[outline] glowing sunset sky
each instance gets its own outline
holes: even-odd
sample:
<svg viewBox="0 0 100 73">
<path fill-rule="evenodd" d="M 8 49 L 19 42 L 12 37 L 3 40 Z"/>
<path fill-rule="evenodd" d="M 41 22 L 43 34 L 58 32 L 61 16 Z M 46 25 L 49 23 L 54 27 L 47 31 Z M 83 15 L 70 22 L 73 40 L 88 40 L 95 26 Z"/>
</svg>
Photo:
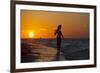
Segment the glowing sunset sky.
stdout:
<svg viewBox="0 0 100 73">
<path fill-rule="evenodd" d="M 55 38 L 54 33 L 54 32 L 59 24 L 62 24 L 62 29 L 61 29 L 64 36 L 64 38 L 88 38 L 89 34 L 89 14 L 87 13 L 80 13 L 64 12 L 58 12 L 44 11 L 28 10 L 21 10 L 21 38 L 30 38 L 29 36 L 30 32 L 32 36 L 33 35 L 35 36 L 32 38 Z"/>
</svg>

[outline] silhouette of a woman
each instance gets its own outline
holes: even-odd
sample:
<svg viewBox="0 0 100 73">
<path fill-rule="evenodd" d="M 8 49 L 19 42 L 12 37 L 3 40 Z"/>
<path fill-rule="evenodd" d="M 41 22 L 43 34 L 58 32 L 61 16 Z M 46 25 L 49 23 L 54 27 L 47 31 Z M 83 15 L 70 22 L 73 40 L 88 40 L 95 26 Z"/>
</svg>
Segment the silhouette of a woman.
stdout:
<svg viewBox="0 0 100 73">
<path fill-rule="evenodd" d="M 62 32 L 61 31 L 61 27 L 63 26 L 59 25 L 58 24 L 57 30 L 55 32 L 56 37 L 57 41 L 57 60 L 59 58 L 61 46 L 61 39 L 64 38 Z"/>
</svg>

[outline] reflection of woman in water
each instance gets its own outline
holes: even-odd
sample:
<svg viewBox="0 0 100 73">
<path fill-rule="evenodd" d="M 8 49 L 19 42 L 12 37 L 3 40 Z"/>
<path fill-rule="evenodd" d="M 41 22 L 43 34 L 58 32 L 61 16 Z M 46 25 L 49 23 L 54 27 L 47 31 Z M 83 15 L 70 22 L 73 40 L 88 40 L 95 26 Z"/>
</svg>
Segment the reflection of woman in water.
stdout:
<svg viewBox="0 0 100 73">
<path fill-rule="evenodd" d="M 62 26 L 60 25 L 58 25 L 58 27 L 56 31 L 55 30 L 55 34 L 57 37 L 56 36 L 57 42 L 57 58 L 59 58 L 61 46 L 61 39 L 64 38 L 62 34 L 61 29 Z"/>
</svg>

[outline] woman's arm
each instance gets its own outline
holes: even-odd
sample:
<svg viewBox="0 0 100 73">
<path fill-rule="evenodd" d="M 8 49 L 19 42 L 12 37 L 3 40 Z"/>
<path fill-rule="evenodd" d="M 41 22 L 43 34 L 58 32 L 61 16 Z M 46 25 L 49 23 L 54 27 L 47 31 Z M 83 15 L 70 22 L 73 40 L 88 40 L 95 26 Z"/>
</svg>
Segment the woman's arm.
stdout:
<svg viewBox="0 0 100 73">
<path fill-rule="evenodd" d="M 61 31 L 61 35 L 64 40 L 64 37 Z"/>
<path fill-rule="evenodd" d="M 63 33 L 62 35 L 63 40 L 64 38 Z"/>
</svg>

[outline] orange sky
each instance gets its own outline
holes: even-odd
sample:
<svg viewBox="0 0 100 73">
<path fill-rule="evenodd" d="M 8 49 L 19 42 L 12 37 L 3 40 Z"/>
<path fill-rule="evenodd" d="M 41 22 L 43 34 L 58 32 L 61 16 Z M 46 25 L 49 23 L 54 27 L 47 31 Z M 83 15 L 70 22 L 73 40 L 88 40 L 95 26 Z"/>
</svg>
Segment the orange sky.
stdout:
<svg viewBox="0 0 100 73">
<path fill-rule="evenodd" d="M 58 12 L 44 11 L 28 10 L 21 10 L 21 38 L 29 38 L 29 33 L 32 32 L 34 33 L 34 37 L 32 38 L 55 38 L 54 33 L 55 30 L 59 24 L 62 24 L 62 29 L 61 29 L 64 36 L 64 38 L 88 38 L 89 34 L 89 14 L 87 13 L 80 13 L 64 12 Z"/>
</svg>

